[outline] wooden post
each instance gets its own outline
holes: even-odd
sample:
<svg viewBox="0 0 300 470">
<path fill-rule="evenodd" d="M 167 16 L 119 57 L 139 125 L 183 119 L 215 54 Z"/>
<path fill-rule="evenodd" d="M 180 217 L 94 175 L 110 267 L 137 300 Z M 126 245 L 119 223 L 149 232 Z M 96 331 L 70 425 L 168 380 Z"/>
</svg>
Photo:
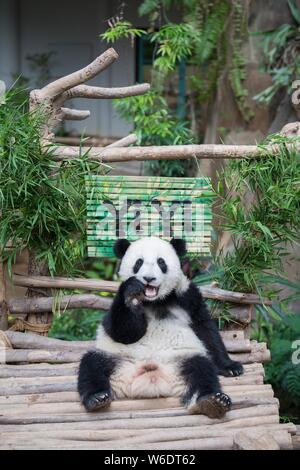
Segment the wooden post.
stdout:
<svg viewBox="0 0 300 470">
<path fill-rule="evenodd" d="M 1 264 L 0 262 L 0 330 L 7 330 L 8 328 L 8 314 L 6 300 L 6 271 L 5 267 L 2 262 Z"/>
<path fill-rule="evenodd" d="M 49 312 L 41 312 L 33 314 L 31 313 L 28 314 L 26 320 L 28 323 L 32 324 L 32 328 L 25 329 L 25 331 L 33 331 L 38 334 L 45 336 L 47 336 L 51 324 L 53 319 L 53 313 L 48 311 Z M 29 276 L 32 275 L 44 275 L 48 274 L 48 270 L 45 264 L 37 261 L 36 256 L 34 250 L 29 251 L 29 261 L 28 272 Z M 41 290 L 44 291 L 45 295 L 49 295 L 49 289 L 40 289 L 38 294 L 35 289 L 29 288 L 27 292 L 27 297 L 32 298 L 39 297 Z M 34 325 L 40 325 L 35 330 Z M 43 329 L 43 324 L 45 326 Z"/>
</svg>

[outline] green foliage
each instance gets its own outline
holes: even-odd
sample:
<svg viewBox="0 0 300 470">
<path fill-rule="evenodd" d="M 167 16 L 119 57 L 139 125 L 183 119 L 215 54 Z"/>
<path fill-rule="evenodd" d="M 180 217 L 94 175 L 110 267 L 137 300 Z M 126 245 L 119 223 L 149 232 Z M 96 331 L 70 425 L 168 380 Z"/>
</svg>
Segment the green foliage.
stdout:
<svg viewBox="0 0 300 470">
<path fill-rule="evenodd" d="M 109 43 L 113 43 L 121 38 L 130 38 L 132 41 L 135 37 L 139 37 L 143 34 L 145 34 L 145 30 L 133 28 L 131 23 L 127 21 L 122 21 L 118 21 L 113 23 L 110 28 L 103 33 L 99 35 L 100 38 L 107 41 Z"/>
<path fill-rule="evenodd" d="M 259 102 L 269 104 L 278 91 L 284 88 L 286 88 L 290 94 L 292 90 L 291 86 L 293 81 L 299 77 L 300 71 L 300 32 L 299 28 L 300 22 L 300 11 L 293 0 L 288 1 L 289 7 L 296 24 L 282 24 L 276 29 L 255 34 L 262 36 L 263 42 L 262 42 L 265 61 L 264 70 L 269 73 L 273 81 L 272 85 L 268 87 L 253 98 Z"/>
<path fill-rule="evenodd" d="M 75 310 L 67 310 L 64 314 L 55 316 L 48 336 L 60 339 L 72 341 L 75 340 L 91 340 L 95 339 L 97 327 L 105 312 L 80 309 Z"/>
<path fill-rule="evenodd" d="M 51 157 L 51 147 L 47 153 L 41 151 L 39 135 L 44 122 L 42 112 L 28 112 L 28 101 L 16 105 L 17 91 L 10 91 L 6 94 L 5 101 L 0 107 L 0 210 L 1 214 L 0 225 L 0 254 L 1 260 L 7 260 L 10 268 L 17 254 L 26 247 L 35 252 L 37 261 L 47 265 L 51 274 L 58 273 L 69 273 L 74 272 L 74 266 L 85 256 L 85 185 L 84 178 L 92 168 L 96 168 L 95 164 L 90 164 L 84 155 L 79 159 L 64 163 L 59 168 Z"/>
<path fill-rule="evenodd" d="M 78 309 L 74 310 L 67 310 L 64 312 L 56 314 L 49 333 L 49 336 L 66 340 L 91 340 L 95 338 L 97 327 L 99 323 L 102 319 L 105 312 L 101 311 L 92 311 L 88 309 Z M 99 260 L 86 263 L 84 269 L 85 277 L 95 279 L 116 280 L 115 270 L 116 272 L 116 260 L 106 259 L 104 260 Z M 98 295 L 105 296 L 109 296 L 109 293 L 99 292 Z M 78 290 L 73 293 L 80 293 Z"/>
<path fill-rule="evenodd" d="M 192 143 L 193 140 L 191 131 L 188 127 L 187 123 L 179 121 L 170 111 L 164 98 L 154 91 L 151 91 L 146 94 L 141 96 L 137 96 L 115 101 L 115 106 L 122 118 L 130 123 L 134 123 L 134 128 L 138 138 L 139 145 L 162 145 L 183 144 Z M 154 161 L 146 164 L 152 175 L 177 176 L 185 176 L 193 164 L 189 161 Z"/>
<path fill-rule="evenodd" d="M 275 323 L 262 319 L 259 320 L 260 328 L 255 333 L 254 337 L 260 341 L 267 341 L 271 352 L 272 361 L 265 365 L 266 376 L 265 378 L 267 382 L 272 384 L 277 394 L 279 394 L 282 401 L 282 405 L 289 409 L 294 406 L 298 407 L 299 414 L 300 392 L 300 364 L 296 364 L 293 360 L 293 352 L 297 356 L 296 350 L 300 345 L 299 341 L 300 337 L 300 315 L 289 315 L 282 318 L 280 322 Z"/>
<path fill-rule="evenodd" d="M 143 0 L 139 8 L 139 14 L 148 16 L 151 25 L 148 34 L 151 41 L 156 44 L 153 64 L 152 87 L 162 92 L 161 85 L 165 76 L 176 69 L 179 63 L 183 61 L 189 65 L 192 72 L 188 77 L 189 87 L 192 92 L 193 108 L 200 117 L 202 111 L 201 107 L 195 108 L 195 104 L 206 105 L 213 99 L 217 87 L 218 81 L 226 68 L 228 69 L 231 86 L 239 108 L 245 120 L 249 121 L 252 116 L 247 100 L 247 92 L 244 87 L 243 83 L 245 79 L 245 62 L 242 55 L 242 42 L 247 34 L 246 21 L 246 15 L 241 1 L 221 0 L 206 1 L 188 0 L 181 1 L 175 0 Z M 116 17 L 115 21 L 109 20 L 109 29 L 101 35 L 101 38 L 111 42 L 121 38 L 141 36 L 145 31 L 132 29 L 132 24 Z M 182 20 L 176 23 L 169 20 L 167 14 L 175 9 L 177 9 Z M 229 54 L 226 45 L 229 40 L 232 44 L 232 54 Z"/>
<path fill-rule="evenodd" d="M 163 72 L 172 71 L 180 60 L 189 58 L 193 51 L 194 44 L 193 43 L 196 34 L 191 24 L 180 24 L 170 23 L 163 26 L 159 31 L 152 34 L 151 37 L 151 41 L 159 44 L 159 45 L 154 63 L 154 67 Z"/>
<path fill-rule="evenodd" d="M 223 189 L 223 184 L 219 184 L 218 193 L 223 199 L 220 208 L 224 218 L 224 228 L 232 234 L 234 250 L 225 254 L 220 253 L 217 264 L 225 266 L 222 282 L 224 288 L 246 292 L 262 292 L 262 274 L 271 271 L 279 273 L 282 268 L 282 259 L 286 254 L 285 244 L 298 240 L 300 231 L 300 202 L 299 167 L 300 155 L 296 148 L 288 150 L 284 143 L 287 139 L 273 136 L 273 142 L 281 142 L 279 151 L 270 155 L 262 144 L 262 156 L 230 162 L 224 170 L 224 180 L 227 190 Z M 247 202 L 246 194 L 250 194 L 251 200 Z"/>
</svg>

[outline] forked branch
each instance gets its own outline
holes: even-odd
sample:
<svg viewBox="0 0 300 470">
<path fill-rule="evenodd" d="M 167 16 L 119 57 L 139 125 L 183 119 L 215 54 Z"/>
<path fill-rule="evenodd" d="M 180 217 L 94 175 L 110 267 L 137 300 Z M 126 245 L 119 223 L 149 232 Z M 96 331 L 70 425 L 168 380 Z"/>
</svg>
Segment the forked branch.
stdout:
<svg viewBox="0 0 300 470">
<path fill-rule="evenodd" d="M 150 89 L 150 85 L 146 83 L 126 87 L 112 88 L 106 88 L 84 85 L 85 82 L 93 78 L 103 71 L 115 61 L 118 57 L 117 52 L 112 48 L 110 48 L 85 67 L 66 76 L 60 78 L 47 85 L 41 89 L 33 90 L 30 94 L 30 105 L 31 111 L 41 106 L 43 111 L 47 116 L 47 122 L 44 128 L 41 136 L 44 140 L 48 140 L 53 137 L 52 130 L 63 120 L 84 120 L 90 116 L 90 111 L 86 110 L 71 109 L 64 106 L 65 101 L 74 98 L 84 98 L 107 99 L 122 98 L 144 94 Z"/>
</svg>

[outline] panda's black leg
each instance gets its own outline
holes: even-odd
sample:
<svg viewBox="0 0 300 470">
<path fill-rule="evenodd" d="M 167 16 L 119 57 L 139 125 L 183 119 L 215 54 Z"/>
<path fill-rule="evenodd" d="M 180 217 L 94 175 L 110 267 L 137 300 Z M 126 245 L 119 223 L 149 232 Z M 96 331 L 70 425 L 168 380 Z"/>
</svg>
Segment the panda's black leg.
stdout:
<svg viewBox="0 0 300 470">
<path fill-rule="evenodd" d="M 198 414 L 204 414 L 211 418 L 222 418 L 231 406 L 231 401 L 229 397 L 222 392 L 219 380 L 215 366 L 209 358 L 198 355 L 196 355 L 184 360 L 181 366 L 181 372 L 186 384 L 186 391 L 182 398 L 182 402 L 187 408 L 189 413 Z"/>
<path fill-rule="evenodd" d="M 80 363 L 78 379 L 78 390 L 81 400 L 87 411 L 93 411 L 108 406 L 112 400 L 112 393 L 110 385 L 110 377 L 116 366 L 117 362 L 115 358 L 101 351 L 88 351 L 82 358 Z"/>
</svg>

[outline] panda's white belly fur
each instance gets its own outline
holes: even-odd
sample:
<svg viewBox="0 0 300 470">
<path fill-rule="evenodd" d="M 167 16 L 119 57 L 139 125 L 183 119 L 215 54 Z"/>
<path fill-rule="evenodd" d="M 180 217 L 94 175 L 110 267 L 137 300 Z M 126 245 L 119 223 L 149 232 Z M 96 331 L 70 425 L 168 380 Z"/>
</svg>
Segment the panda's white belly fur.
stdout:
<svg viewBox="0 0 300 470">
<path fill-rule="evenodd" d="M 196 354 L 207 356 L 207 352 L 204 345 L 194 333 L 189 324 L 189 318 L 186 312 L 178 307 L 168 309 L 173 315 L 163 319 L 156 319 L 150 308 L 146 311 L 148 323 L 146 334 L 137 342 L 127 345 L 113 341 L 105 332 L 101 324 L 98 329 L 96 345 L 98 349 L 117 356 L 120 361 L 111 377 L 111 387 L 116 398 L 143 398 L 175 396 L 180 396 L 184 390 L 184 383 L 179 371 L 181 361 Z"/>
</svg>

